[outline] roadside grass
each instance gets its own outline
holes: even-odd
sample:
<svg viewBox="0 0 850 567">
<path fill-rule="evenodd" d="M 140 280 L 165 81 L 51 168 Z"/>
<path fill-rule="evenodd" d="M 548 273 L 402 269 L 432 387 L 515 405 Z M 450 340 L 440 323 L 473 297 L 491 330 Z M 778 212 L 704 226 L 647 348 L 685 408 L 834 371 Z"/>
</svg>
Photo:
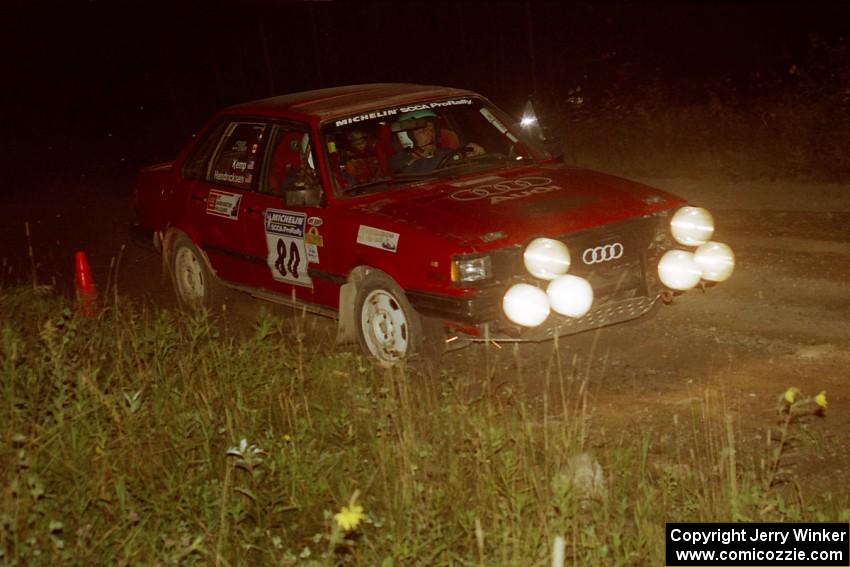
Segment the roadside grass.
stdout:
<svg viewBox="0 0 850 567">
<path fill-rule="evenodd" d="M 596 437 L 584 373 L 574 369 L 565 374 L 556 347 L 544 369 L 548 385 L 542 416 L 518 396 L 498 396 L 491 387 L 498 378 L 486 359 L 468 376 L 431 375 L 415 367 L 399 370 L 377 369 L 361 356 L 305 341 L 304 319 L 261 316 L 246 337 L 223 332 L 214 317 L 155 310 L 121 303 L 90 319 L 75 316 L 73 304 L 38 287 L 0 287 L 0 366 L 3 375 L 0 420 L 0 563 L 7 565 L 75 564 L 288 565 L 548 565 L 554 537 L 565 537 L 568 564 L 663 565 L 665 521 L 850 521 L 849 503 L 831 498 L 806 503 L 781 487 L 794 481 L 785 465 L 795 424 L 809 415 L 801 405 L 783 419 L 782 443 L 763 455 L 767 466 L 741 458 L 736 427 L 720 403 L 708 397 L 694 408 L 690 427 L 673 454 L 655 455 L 650 434 L 625 431 L 615 440 Z M 463 383 L 479 382 L 479 395 L 470 396 Z"/>
</svg>

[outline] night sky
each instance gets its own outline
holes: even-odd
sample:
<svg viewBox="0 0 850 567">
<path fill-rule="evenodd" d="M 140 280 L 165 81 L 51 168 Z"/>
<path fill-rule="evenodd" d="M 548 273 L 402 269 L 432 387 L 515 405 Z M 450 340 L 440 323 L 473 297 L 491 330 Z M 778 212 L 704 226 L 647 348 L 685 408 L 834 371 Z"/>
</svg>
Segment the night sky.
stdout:
<svg viewBox="0 0 850 567">
<path fill-rule="evenodd" d="M 31 2 L 8 3 L 1 25 L 4 43 L 4 105 L 12 150 L 3 154 L 17 163 L 34 158 L 92 168 L 91 161 L 115 161 L 130 170 L 143 164 L 171 158 L 214 110 L 233 103 L 301 90 L 365 82 L 416 82 L 465 87 L 481 92 L 514 114 L 531 93 L 553 107 L 578 85 L 588 99 L 627 97 L 632 90 L 660 81 L 672 88 L 683 105 L 704 96 L 706 84 L 722 85 L 745 96 L 756 96 L 788 79 L 792 66 L 803 71 L 794 76 L 829 81 L 831 71 L 817 68 L 827 51 L 845 45 L 850 12 L 848 3 L 774 6 L 768 3 L 569 4 L 528 2 L 488 3 L 234 2 L 147 3 L 109 2 Z"/>
</svg>

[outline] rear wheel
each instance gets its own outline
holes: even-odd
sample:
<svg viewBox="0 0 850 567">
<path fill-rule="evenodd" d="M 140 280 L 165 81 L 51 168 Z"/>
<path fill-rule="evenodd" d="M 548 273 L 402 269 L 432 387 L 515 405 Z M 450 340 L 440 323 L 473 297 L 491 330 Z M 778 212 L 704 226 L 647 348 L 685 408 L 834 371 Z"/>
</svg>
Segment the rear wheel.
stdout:
<svg viewBox="0 0 850 567">
<path fill-rule="evenodd" d="M 176 296 L 182 306 L 192 309 L 198 309 L 211 306 L 218 297 L 219 284 L 207 266 L 205 260 L 192 241 L 185 234 L 180 234 L 175 238 L 170 250 L 170 257 L 171 277 Z"/>
</svg>

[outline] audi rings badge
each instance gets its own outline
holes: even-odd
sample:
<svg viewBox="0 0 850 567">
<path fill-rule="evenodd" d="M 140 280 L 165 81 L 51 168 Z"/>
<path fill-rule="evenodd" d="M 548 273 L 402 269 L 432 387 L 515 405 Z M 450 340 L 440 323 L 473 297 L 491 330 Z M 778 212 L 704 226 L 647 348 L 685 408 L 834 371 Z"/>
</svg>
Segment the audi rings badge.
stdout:
<svg viewBox="0 0 850 567">
<path fill-rule="evenodd" d="M 601 263 L 618 259 L 622 257 L 624 253 L 624 246 L 618 242 L 585 249 L 582 254 L 582 259 L 584 263 L 589 265 Z"/>
</svg>

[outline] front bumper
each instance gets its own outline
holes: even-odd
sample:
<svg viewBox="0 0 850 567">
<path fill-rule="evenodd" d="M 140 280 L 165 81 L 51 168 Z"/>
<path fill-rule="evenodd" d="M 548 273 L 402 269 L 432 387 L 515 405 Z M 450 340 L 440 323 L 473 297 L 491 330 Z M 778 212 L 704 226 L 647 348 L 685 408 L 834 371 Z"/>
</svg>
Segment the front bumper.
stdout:
<svg viewBox="0 0 850 567">
<path fill-rule="evenodd" d="M 498 340 L 537 341 L 584 331 L 637 318 L 652 310 L 664 288 L 658 280 L 657 269 L 658 259 L 665 249 L 666 219 L 652 216 L 556 237 L 577 253 L 569 273 L 586 279 L 594 291 L 594 300 L 590 311 L 580 318 L 573 318 L 559 315 L 553 311 L 542 324 L 531 328 L 519 326 L 507 319 L 503 312 L 502 301 L 507 290 L 515 283 L 543 284 L 534 280 L 523 268 L 520 247 L 491 252 L 495 281 L 464 296 L 454 297 L 411 291 L 407 292 L 409 301 L 420 313 L 453 323 L 469 335 L 482 334 L 486 324 L 488 337 Z M 579 252 L 611 243 L 619 243 L 628 252 L 614 261 L 584 263 Z"/>
<path fill-rule="evenodd" d="M 421 314 L 468 326 L 477 326 L 489 322 L 494 322 L 502 318 L 501 302 L 505 289 L 500 286 L 487 289 L 483 289 L 467 297 L 453 297 L 413 291 L 406 291 L 407 297 L 412 306 Z"/>
<path fill-rule="evenodd" d="M 553 313 L 544 323 L 537 327 L 529 329 L 518 329 L 514 326 L 508 328 L 500 333 L 497 327 L 497 334 L 493 339 L 499 340 L 540 341 L 556 337 L 571 335 L 593 329 L 624 322 L 638 318 L 650 312 L 659 299 L 660 295 L 653 297 L 646 297 L 642 296 L 611 301 L 600 306 L 592 308 L 587 314 L 579 318 L 564 317 Z"/>
<path fill-rule="evenodd" d="M 587 314 L 578 318 L 564 317 L 553 312 L 541 325 L 533 328 L 523 328 L 512 323 L 502 314 L 501 301 L 505 288 L 485 290 L 472 298 L 460 299 L 408 291 L 407 297 L 414 308 L 421 314 L 437 318 L 479 331 L 479 336 L 483 335 L 483 326 L 488 325 L 488 337 L 493 340 L 514 341 L 540 341 L 559 336 L 564 336 L 623 322 L 638 318 L 652 310 L 660 297 L 660 292 L 649 295 L 637 295 L 615 298 L 593 306 Z M 477 336 L 472 333 L 466 333 L 472 336 Z"/>
</svg>

